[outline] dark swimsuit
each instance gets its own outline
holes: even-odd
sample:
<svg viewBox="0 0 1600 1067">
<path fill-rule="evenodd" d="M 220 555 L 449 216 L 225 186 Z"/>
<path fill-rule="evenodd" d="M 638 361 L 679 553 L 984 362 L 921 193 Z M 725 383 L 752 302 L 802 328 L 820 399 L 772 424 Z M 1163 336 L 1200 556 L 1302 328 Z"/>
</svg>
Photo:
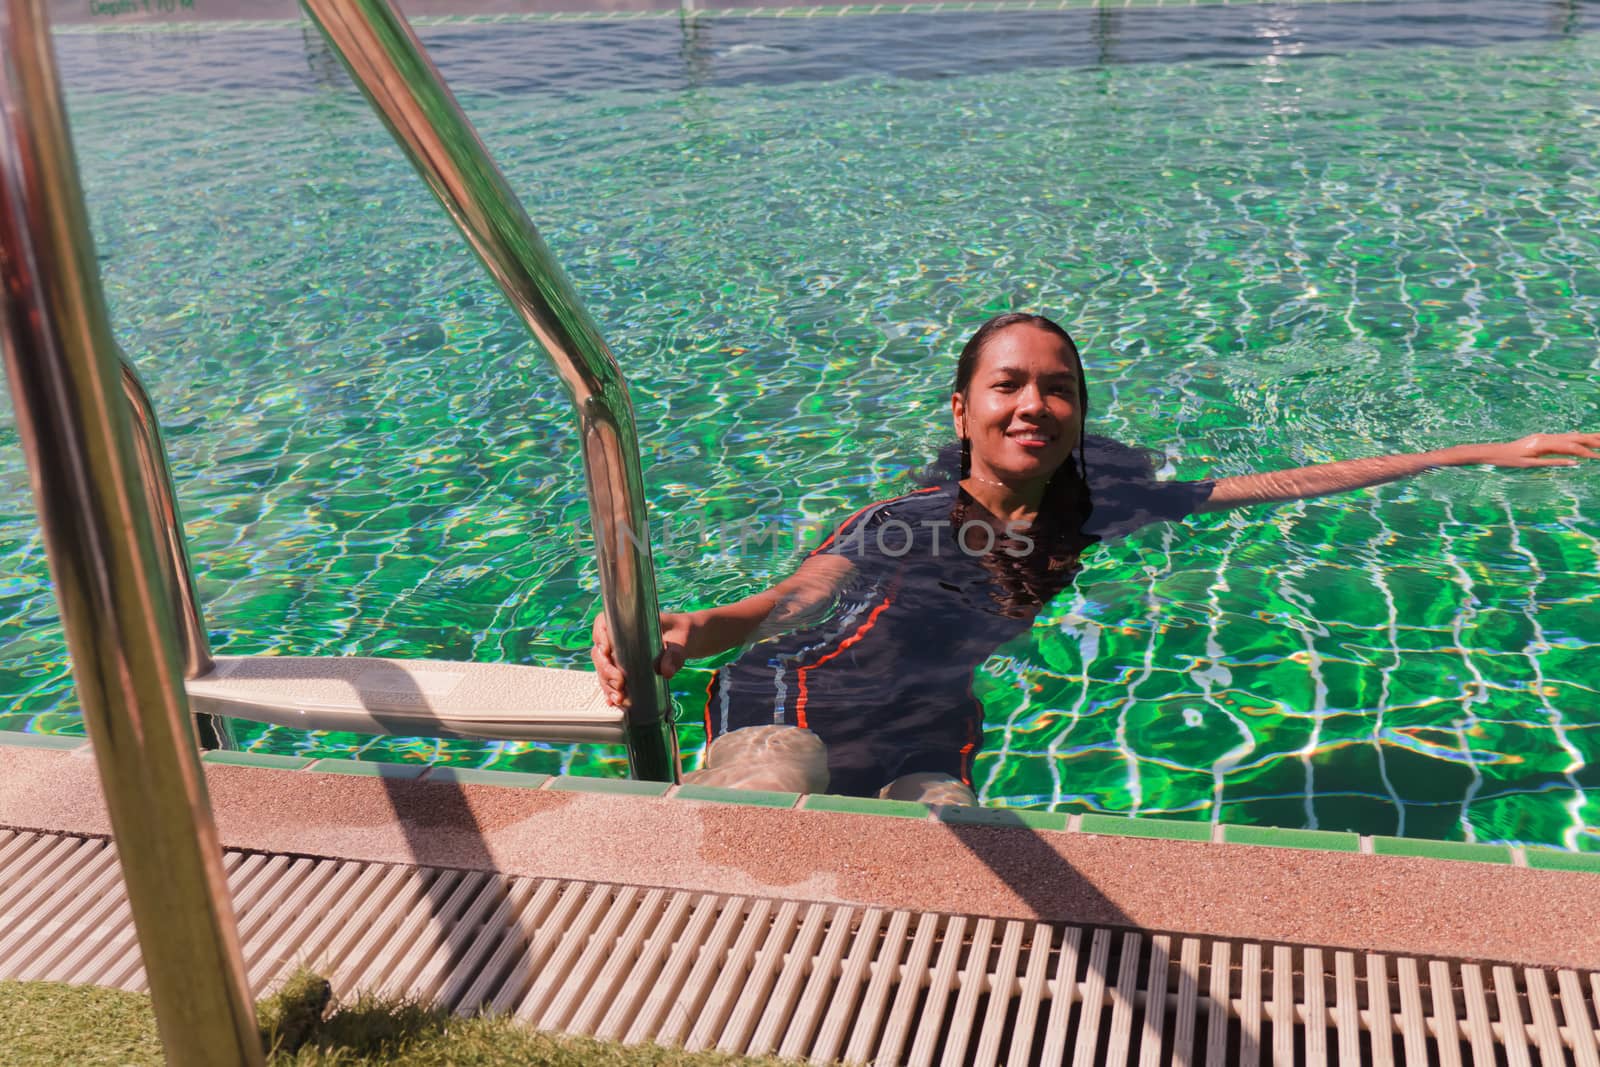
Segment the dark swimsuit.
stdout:
<svg viewBox="0 0 1600 1067">
<path fill-rule="evenodd" d="M 1029 630 L 1043 602 L 1009 596 L 993 562 L 977 552 L 987 540 L 983 530 L 968 533 L 968 549 L 961 548 L 950 519 L 960 497 L 992 526 L 997 524 L 952 482 L 873 504 L 848 518 L 812 555 L 836 552 L 852 562 L 855 571 L 828 617 L 820 623 L 759 641 L 712 676 L 704 716 L 709 737 L 752 725 L 785 724 L 813 730 L 827 746 L 831 794 L 874 795 L 895 777 L 918 772 L 941 772 L 970 784 L 972 763 L 982 735 L 983 709 L 971 691 L 974 672 L 999 646 Z M 1093 493 L 1095 509 L 1079 546 L 1162 519 L 1183 517 L 1210 493 L 1210 483 L 1141 483 L 1137 492 Z M 1068 584 L 1077 568 L 1075 552 L 1053 589 Z"/>
</svg>

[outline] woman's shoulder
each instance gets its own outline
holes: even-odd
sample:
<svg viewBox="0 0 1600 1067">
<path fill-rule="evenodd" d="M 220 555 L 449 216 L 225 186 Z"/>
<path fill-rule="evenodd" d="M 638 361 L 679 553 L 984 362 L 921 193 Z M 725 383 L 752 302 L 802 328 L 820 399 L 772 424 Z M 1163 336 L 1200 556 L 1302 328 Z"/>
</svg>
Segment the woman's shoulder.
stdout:
<svg viewBox="0 0 1600 1067">
<path fill-rule="evenodd" d="M 948 511 L 961 491 L 959 481 L 924 486 L 881 502 L 878 506 L 881 514 L 891 518 L 899 518 L 911 515 L 933 515 Z"/>
<path fill-rule="evenodd" d="M 959 483 L 949 483 L 922 487 L 866 505 L 848 516 L 840 525 L 841 529 L 856 525 L 937 513 L 941 508 L 947 512 L 960 490 Z"/>
<path fill-rule="evenodd" d="M 1209 496 L 1213 483 L 1209 481 L 1182 481 L 1163 478 L 1166 456 L 1159 451 L 1126 444 L 1109 438 L 1091 436 L 1086 444 L 1089 493 L 1093 508 L 1083 530 L 1097 537 L 1108 538 L 1122 536 L 1150 523 L 1180 520 L 1196 512 Z"/>
</svg>

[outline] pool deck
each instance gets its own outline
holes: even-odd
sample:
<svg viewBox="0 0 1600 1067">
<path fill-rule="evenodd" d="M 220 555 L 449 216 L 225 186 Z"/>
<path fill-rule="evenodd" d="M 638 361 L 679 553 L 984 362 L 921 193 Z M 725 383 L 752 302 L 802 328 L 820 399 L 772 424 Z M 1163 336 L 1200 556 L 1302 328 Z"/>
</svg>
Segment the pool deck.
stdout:
<svg viewBox="0 0 1600 1067">
<path fill-rule="evenodd" d="M 1509 863 L 1371 854 L 1369 838 L 1355 851 L 1264 845 L 1159 839 L 988 822 L 1007 818 L 977 809 L 926 809 L 919 805 L 858 804 L 875 814 L 806 808 L 859 806 L 839 799 L 754 795 L 755 803 L 694 799 L 695 791 L 634 783 L 610 784 L 636 793 L 596 792 L 592 780 L 444 771 L 347 763 L 337 773 L 208 762 L 205 766 L 212 805 L 224 847 L 360 860 L 433 865 L 532 876 L 1006 918 L 1021 918 L 1530 965 L 1592 968 L 1600 958 L 1600 873 L 1536 868 L 1517 850 Z M 0 745 L 0 826 L 93 835 L 110 833 L 91 752 L 82 744 L 70 749 Z"/>
</svg>

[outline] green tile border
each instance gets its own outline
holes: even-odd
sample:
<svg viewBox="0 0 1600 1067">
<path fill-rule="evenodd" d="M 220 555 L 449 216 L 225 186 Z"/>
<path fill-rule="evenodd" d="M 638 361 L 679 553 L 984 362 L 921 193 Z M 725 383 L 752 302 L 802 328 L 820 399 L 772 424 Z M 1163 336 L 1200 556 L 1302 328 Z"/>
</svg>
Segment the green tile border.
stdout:
<svg viewBox="0 0 1600 1067">
<path fill-rule="evenodd" d="M 1079 830 L 1085 833 L 1168 840 L 1208 842 L 1212 839 L 1213 828 L 1211 823 L 1155 818 L 1141 818 L 1093 813 L 1085 813 L 1079 819 Z"/>
<path fill-rule="evenodd" d="M 1370 840 L 1374 855 L 1415 857 L 1459 861 L 1470 861 L 1509 865 L 1515 862 L 1511 846 L 1401 838 L 1374 835 Z"/>
<path fill-rule="evenodd" d="M 1354 0 L 903 0 L 899 2 L 868 2 L 755 6 L 751 7 L 697 8 L 687 15 L 694 19 L 800 18 L 910 14 L 915 15 L 969 14 L 1015 11 L 1043 12 L 1076 10 L 1175 9 L 1222 6 L 1261 7 L 1271 4 L 1306 6 L 1358 2 Z M 75 36 L 105 34 L 238 32 L 295 29 L 307 24 L 303 19 L 218 19 L 158 21 L 61 23 L 52 27 L 51 34 Z M 657 9 L 487 13 L 414 16 L 407 21 L 418 27 L 564 21 L 570 22 L 660 20 L 680 21 L 687 16 L 679 7 Z"/>
<path fill-rule="evenodd" d="M 949 825 L 1012 828 L 1022 828 L 1037 831 L 1067 831 L 1070 817 L 1063 813 L 1034 810 L 947 805 L 937 808 L 936 813 L 939 822 Z"/>
<path fill-rule="evenodd" d="M 424 779 L 433 783 L 483 785 L 527 789 L 539 789 L 552 779 L 550 775 L 525 772 L 453 766 L 431 766 Z"/>
<path fill-rule="evenodd" d="M 330 773 L 366 777 L 377 777 L 393 779 L 419 779 L 428 768 L 426 764 L 413 764 L 347 760 L 330 758 L 323 758 L 315 761 L 307 770 L 314 773 Z"/>
<path fill-rule="evenodd" d="M 1536 870 L 1600 873 L 1600 853 L 1575 853 L 1535 847 L 1526 847 L 1523 851 L 1528 867 Z"/>
<path fill-rule="evenodd" d="M 86 745 L 88 741 L 87 737 L 65 735 L 37 734 L 18 731 L 0 731 L 0 745 L 64 751 L 74 750 Z"/>
<path fill-rule="evenodd" d="M 1222 840 L 1226 843 L 1316 850 L 1321 851 L 1359 853 L 1361 849 L 1361 838 L 1357 833 L 1224 824 Z"/>
<path fill-rule="evenodd" d="M 599 778 L 565 775 L 553 779 L 548 788 L 557 791 L 657 797 L 664 797 L 671 787 L 669 783 L 644 781 L 629 779 Z"/>
<path fill-rule="evenodd" d="M 310 758 L 244 751 L 208 750 L 201 754 L 202 762 L 210 764 L 297 771 L 309 768 L 315 761 Z"/>
<path fill-rule="evenodd" d="M 923 804 L 918 802 L 819 794 L 812 795 L 689 784 L 682 785 L 627 779 L 544 774 L 483 768 L 304 757 L 245 751 L 207 750 L 200 755 L 205 764 L 538 790 L 678 799 L 773 809 L 872 815 L 935 821 L 950 826 L 972 826 L 1200 842 L 1213 840 L 1216 829 L 1226 844 L 1294 848 L 1315 851 L 1487 863 L 1497 866 L 1518 866 L 1518 852 L 1529 869 L 1600 874 L 1600 853 L 1576 853 L 1542 847 L 1436 841 L 1348 832 L 1208 823 L 1091 813 L 1076 815 L 1076 827 L 1068 814 L 1032 809 Z M 68 752 L 88 750 L 87 737 L 0 731 L 0 745 Z"/>
<path fill-rule="evenodd" d="M 884 816 L 926 820 L 931 812 L 930 806 L 919 802 L 842 796 L 826 794 L 815 794 L 806 796 L 801 805 L 801 810 L 817 812 L 829 812 Z"/>
<path fill-rule="evenodd" d="M 692 784 L 679 785 L 673 796 L 677 799 L 783 809 L 793 809 L 799 801 L 800 794 L 777 791 L 742 789 Z"/>
</svg>

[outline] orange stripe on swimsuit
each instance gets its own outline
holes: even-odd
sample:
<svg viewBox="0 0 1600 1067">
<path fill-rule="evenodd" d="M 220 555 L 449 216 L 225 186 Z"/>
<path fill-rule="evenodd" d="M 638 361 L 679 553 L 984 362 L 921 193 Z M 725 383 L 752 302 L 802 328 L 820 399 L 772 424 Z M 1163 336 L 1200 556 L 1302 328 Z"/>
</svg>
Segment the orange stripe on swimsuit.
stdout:
<svg viewBox="0 0 1600 1067">
<path fill-rule="evenodd" d="M 713 738 L 712 717 L 712 707 L 719 671 L 713 670 L 706 691 L 706 701 L 704 711 L 704 716 L 707 744 Z"/>
<path fill-rule="evenodd" d="M 972 786 L 972 774 L 973 754 L 977 746 L 976 728 L 970 719 L 967 724 L 967 730 L 968 742 L 960 749 L 961 773 L 960 778 L 963 783 L 970 787 Z"/>
<path fill-rule="evenodd" d="M 887 597 L 872 610 L 860 628 L 841 642 L 836 649 L 809 666 L 799 668 L 797 672 L 798 685 L 795 709 L 797 725 L 803 729 L 807 726 L 805 711 L 808 696 L 807 691 L 807 673 L 831 660 L 861 640 L 876 623 L 879 616 L 892 602 L 892 597 Z"/>
</svg>

